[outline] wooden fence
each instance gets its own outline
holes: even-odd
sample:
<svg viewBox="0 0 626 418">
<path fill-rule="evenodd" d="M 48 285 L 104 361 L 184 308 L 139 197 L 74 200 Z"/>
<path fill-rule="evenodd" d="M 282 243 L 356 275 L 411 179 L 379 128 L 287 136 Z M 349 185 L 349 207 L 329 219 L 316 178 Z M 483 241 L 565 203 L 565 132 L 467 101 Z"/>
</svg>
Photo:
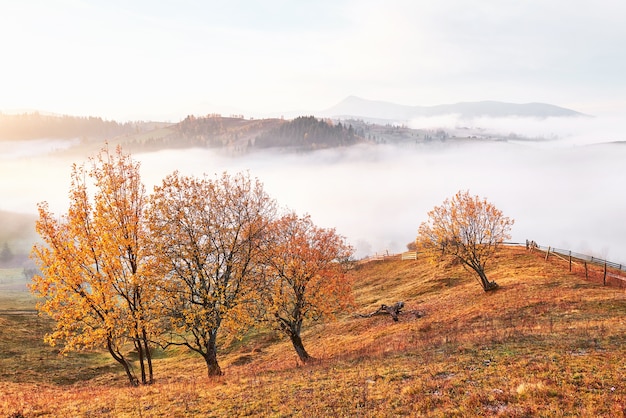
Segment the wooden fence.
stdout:
<svg viewBox="0 0 626 418">
<path fill-rule="evenodd" d="M 359 263 L 365 263 L 373 261 L 380 261 L 403 260 L 417 260 L 417 251 L 409 251 L 397 254 L 391 254 L 390 255 L 388 251 L 382 254 L 375 254 L 371 256 L 366 257 L 360 260 L 359 259 Z"/>
<path fill-rule="evenodd" d="M 626 286 L 626 275 L 621 273 L 626 272 L 626 264 L 618 263 L 597 257 L 557 248 L 549 246 L 542 246 L 531 241 L 532 245 L 526 244 L 526 248 L 533 251 L 540 251 L 545 253 L 545 259 L 547 262 L 550 256 L 555 257 L 567 263 L 571 272 L 580 271 L 585 273 L 585 278 L 589 280 L 601 280 L 604 285 L 611 284 L 616 285 L 621 288 Z"/>
<path fill-rule="evenodd" d="M 549 261 L 550 255 L 568 263 L 570 272 L 584 273 L 587 280 L 601 281 L 605 285 L 609 284 L 617 286 L 621 288 L 626 287 L 626 264 L 618 263 L 592 256 L 549 246 L 538 245 L 533 241 L 527 241 L 526 243 L 508 242 L 501 243 L 502 245 L 524 247 L 531 251 L 540 251 L 545 253 L 545 260 Z M 390 254 L 388 251 L 382 254 L 376 254 L 359 260 L 359 264 L 374 261 L 411 260 L 417 260 L 418 256 L 418 251 L 409 251 L 397 254 Z"/>
<path fill-rule="evenodd" d="M 401 253 L 400 256 L 401 260 L 417 260 L 417 251 L 406 251 L 408 252 Z"/>
</svg>

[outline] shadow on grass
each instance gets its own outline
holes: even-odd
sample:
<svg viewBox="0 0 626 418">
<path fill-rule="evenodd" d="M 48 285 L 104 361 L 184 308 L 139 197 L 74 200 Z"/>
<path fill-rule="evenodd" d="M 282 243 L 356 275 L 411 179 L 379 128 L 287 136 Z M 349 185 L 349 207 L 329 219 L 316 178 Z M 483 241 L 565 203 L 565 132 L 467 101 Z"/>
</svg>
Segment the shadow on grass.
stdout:
<svg viewBox="0 0 626 418">
<path fill-rule="evenodd" d="M 61 385 L 68 385 L 93 379 L 93 378 L 120 371 L 116 363 L 105 354 L 96 352 L 72 353 L 60 356 L 58 347 L 51 347 L 43 341 L 44 335 L 52 330 L 52 323 L 49 319 L 40 317 L 34 312 L 23 311 L 19 313 L 0 313 L 0 380 L 5 382 L 22 383 L 39 383 L 43 382 Z"/>
</svg>

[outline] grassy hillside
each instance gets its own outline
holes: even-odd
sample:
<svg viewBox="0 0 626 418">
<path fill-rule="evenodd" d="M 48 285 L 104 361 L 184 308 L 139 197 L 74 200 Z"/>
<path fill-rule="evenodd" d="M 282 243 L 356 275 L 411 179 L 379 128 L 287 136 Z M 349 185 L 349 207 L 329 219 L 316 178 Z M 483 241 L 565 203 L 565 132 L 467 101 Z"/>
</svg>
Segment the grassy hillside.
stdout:
<svg viewBox="0 0 626 418">
<path fill-rule="evenodd" d="M 202 359 L 185 352 L 158 353 L 155 368 L 157 382 L 149 387 L 128 388 L 122 371 L 101 353 L 75 354 L 59 359 L 56 349 L 42 345 L 40 337 L 50 325 L 45 319 L 26 315 L 0 315 L 0 416 L 103 416 L 107 417 L 260 416 L 365 416 L 495 416 L 518 417 L 541 416 L 622 416 L 626 411 L 626 293 L 623 289 L 585 280 L 584 274 L 569 273 L 567 264 L 556 258 L 546 261 L 542 255 L 519 248 L 503 248 L 488 273 L 502 288 L 494 293 L 484 293 L 475 278 L 456 264 L 435 265 L 422 261 L 390 261 L 365 263 L 354 269 L 356 308 L 334 322 L 310 327 L 302 336 L 307 349 L 318 360 L 305 366 L 299 364 L 289 343 L 268 332 L 254 333 L 219 355 L 225 376 L 209 381 Z M 403 299 L 407 312 L 395 323 L 388 316 L 358 317 L 355 313 L 364 313 Z M 414 310 L 424 311 L 424 317 L 409 314 Z"/>
<path fill-rule="evenodd" d="M 35 309 L 36 298 L 28 292 L 27 284 L 31 282 L 24 274 L 24 268 L 0 268 L 0 312 L 3 310 L 14 310 Z"/>
</svg>

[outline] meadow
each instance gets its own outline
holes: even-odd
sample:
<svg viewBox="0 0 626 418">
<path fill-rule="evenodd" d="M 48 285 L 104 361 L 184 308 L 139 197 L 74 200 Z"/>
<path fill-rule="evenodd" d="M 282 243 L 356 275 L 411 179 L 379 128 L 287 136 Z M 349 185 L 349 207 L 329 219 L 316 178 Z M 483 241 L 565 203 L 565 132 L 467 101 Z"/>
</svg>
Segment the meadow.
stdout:
<svg viewBox="0 0 626 418">
<path fill-rule="evenodd" d="M 625 288 L 585 279 L 584 271 L 570 272 L 566 262 L 518 247 L 501 248 L 486 273 L 502 287 L 494 292 L 484 293 L 474 276 L 455 263 L 434 264 L 424 260 L 398 261 L 376 261 L 357 265 L 354 270 L 355 309 L 340 315 L 337 321 L 309 326 L 303 333 L 303 342 L 315 360 L 305 365 L 299 363 L 290 343 L 269 330 L 255 330 L 218 353 L 224 376 L 208 379 L 203 359 L 181 349 L 155 353 L 155 384 L 136 388 L 129 387 L 122 369 L 102 352 L 76 353 L 59 357 L 58 348 L 44 345 L 41 337 L 52 326 L 48 319 L 32 313 L 32 299 L 21 300 L 22 309 L 3 295 L 0 310 L 0 416 L 19 417 L 150 417 L 225 416 L 315 417 L 322 416 L 349 417 L 412 416 L 445 417 L 490 416 L 522 417 L 541 416 L 617 417 L 626 415 L 626 295 Z M 356 313 L 367 313 L 397 301 L 404 301 L 406 306 L 397 323 L 388 316 L 359 317 Z"/>
</svg>

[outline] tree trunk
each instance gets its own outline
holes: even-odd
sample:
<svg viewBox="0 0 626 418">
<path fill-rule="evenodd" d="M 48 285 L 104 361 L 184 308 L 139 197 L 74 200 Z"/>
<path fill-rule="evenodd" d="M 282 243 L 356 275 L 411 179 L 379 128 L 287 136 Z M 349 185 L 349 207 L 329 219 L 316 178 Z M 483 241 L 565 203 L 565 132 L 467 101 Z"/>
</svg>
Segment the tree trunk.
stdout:
<svg viewBox="0 0 626 418">
<path fill-rule="evenodd" d="M 139 360 L 141 376 L 141 382 L 142 384 L 146 384 L 146 372 L 145 368 L 144 351 L 143 347 L 142 342 L 139 338 L 135 338 L 135 347 L 137 351 Z"/>
<path fill-rule="evenodd" d="M 207 344 L 205 353 L 203 353 L 203 356 L 207 365 L 208 376 L 211 377 L 219 376 L 223 374 L 217 360 L 216 335 L 216 333 L 212 333 Z"/>
<path fill-rule="evenodd" d="M 499 286 L 496 282 L 490 282 L 487 278 L 485 273 L 484 270 L 480 269 L 476 269 L 477 274 L 479 275 L 482 287 L 485 292 L 496 290 Z"/>
<path fill-rule="evenodd" d="M 289 335 L 294 348 L 300 359 L 304 364 L 311 359 L 310 355 L 306 351 L 304 347 L 299 333 L 291 331 Z"/>
<path fill-rule="evenodd" d="M 146 356 L 148 368 L 148 376 L 149 374 L 148 380 L 149 378 L 148 383 L 151 384 L 153 383 L 153 370 L 151 354 L 148 338 L 145 328 L 142 330 L 143 334 L 143 342 L 145 349 Z"/>
<path fill-rule="evenodd" d="M 133 386 L 138 386 L 139 383 L 138 380 L 132 371 L 130 365 L 126 359 L 118 352 L 114 348 L 111 340 L 107 338 L 107 348 L 112 357 L 119 363 L 123 366 L 130 383 Z"/>
</svg>

